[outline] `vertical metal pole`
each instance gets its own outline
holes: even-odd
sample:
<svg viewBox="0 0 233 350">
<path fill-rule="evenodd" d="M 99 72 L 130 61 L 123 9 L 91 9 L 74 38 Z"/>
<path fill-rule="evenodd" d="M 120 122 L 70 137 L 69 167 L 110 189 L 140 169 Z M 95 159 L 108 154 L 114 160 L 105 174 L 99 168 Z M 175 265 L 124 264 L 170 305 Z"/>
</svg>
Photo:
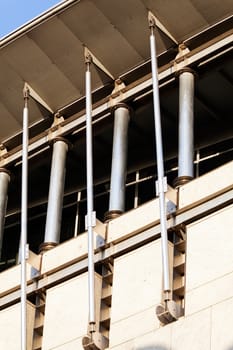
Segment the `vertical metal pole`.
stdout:
<svg viewBox="0 0 233 350">
<path fill-rule="evenodd" d="M 94 265 L 93 230 L 93 226 L 95 226 L 94 218 L 93 205 L 93 166 L 92 143 L 92 107 L 91 84 L 91 76 L 90 67 L 92 59 L 90 55 L 85 56 L 86 70 L 86 74 L 85 78 L 86 82 L 86 164 L 87 186 L 87 212 L 86 223 L 88 234 L 88 289 L 89 311 L 89 323 L 91 335 L 95 330 L 95 325 L 96 321 L 95 316 L 95 296 L 94 273 Z"/>
<path fill-rule="evenodd" d="M 196 178 L 199 177 L 199 173 L 200 159 L 200 151 L 198 148 L 196 155 L 196 173 L 195 174 Z"/>
<path fill-rule="evenodd" d="M 60 240 L 61 221 L 62 211 L 62 207 L 64 190 L 65 176 L 65 169 L 66 157 L 68 149 L 68 145 L 65 139 L 61 138 L 54 139 L 53 148 L 53 152 L 51 168 L 50 181 L 48 201 L 48 207 L 47 212 L 44 243 L 41 246 L 41 250 L 50 248 L 54 245 L 58 244 Z"/>
<path fill-rule="evenodd" d="M 193 178 L 193 155 L 194 151 L 193 136 L 194 133 L 193 128 L 194 104 L 194 74 L 191 69 L 187 68 L 179 73 L 179 149 L 178 172 L 178 176 L 179 182 L 186 182 Z"/>
<path fill-rule="evenodd" d="M 114 123 L 114 128 L 113 145 L 112 158 L 111 177 L 110 192 L 109 211 L 118 211 L 119 213 L 124 212 L 125 208 L 125 178 L 126 170 L 127 148 L 127 141 L 129 117 L 129 108 L 125 104 L 120 104 L 116 106 L 114 113 L 115 114 Z"/>
<path fill-rule="evenodd" d="M 81 198 L 81 193 L 83 192 L 79 191 L 77 195 L 77 204 L 76 211 L 75 222 L 74 233 L 74 237 L 77 237 L 78 233 L 79 219 L 79 210 Z"/>
<path fill-rule="evenodd" d="M 28 190 L 28 109 L 29 91 L 26 86 L 24 89 L 24 99 L 23 122 L 23 133 L 22 156 L 22 177 L 21 210 L 21 250 L 20 248 L 21 256 L 21 305 L 21 350 L 27 350 L 27 302 L 26 304 L 27 295 L 26 286 L 27 288 L 26 275 L 26 270 L 27 248 L 27 212 Z"/>
<path fill-rule="evenodd" d="M 139 199 L 139 182 L 140 174 L 138 169 L 136 172 L 135 184 L 135 188 L 134 203 L 134 208 L 137 208 L 138 207 Z"/>
<path fill-rule="evenodd" d="M 169 299 L 170 284 L 169 271 L 168 241 L 167 233 L 166 214 L 166 208 L 165 197 L 166 185 L 164 175 L 163 157 L 162 140 L 161 123 L 160 110 L 159 93 L 158 78 L 157 65 L 156 48 L 154 32 L 155 26 L 155 22 L 153 17 L 149 15 L 149 24 L 151 32 L 150 37 L 151 62 L 152 70 L 153 96 L 154 111 L 155 133 L 156 149 L 157 171 L 158 178 L 157 185 L 157 192 L 159 196 L 160 212 L 161 239 L 162 245 L 163 276 L 164 292 L 164 296 L 165 300 Z"/>
<path fill-rule="evenodd" d="M 2 252 L 2 246 L 4 229 L 5 217 L 6 213 L 7 201 L 8 185 L 10 181 L 10 175 L 8 171 L 6 169 L 2 168 L 1 170 L 0 168 L 0 258 L 1 260 Z"/>
</svg>

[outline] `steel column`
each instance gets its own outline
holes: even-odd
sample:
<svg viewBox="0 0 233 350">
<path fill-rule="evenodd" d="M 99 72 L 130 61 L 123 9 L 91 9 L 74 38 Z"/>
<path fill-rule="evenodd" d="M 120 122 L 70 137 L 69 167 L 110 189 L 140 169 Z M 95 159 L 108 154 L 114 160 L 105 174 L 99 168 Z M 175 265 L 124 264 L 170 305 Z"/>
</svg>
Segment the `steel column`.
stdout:
<svg viewBox="0 0 233 350">
<path fill-rule="evenodd" d="M 2 245 L 3 241 L 4 227 L 6 211 L 7 206 L 8 192 L 8 187 L 10 180 L 10 175 L 8 171 L 6 169 L 2 168 L 0 170 L 0 258 L 1 260 L 2 252 Z"/>
<path fill-rule="evenodd" d="M 125 184 L 126 170 L 127 150 L 127 146 L 128 126 L 130 117 L 129 112 L 129 108 L 123 104 L 119 104 L 114 111 L 114 129 L 113 144 L 112 157 L 111 178 L 110 189 L 109 212 L 118 212 L 119 214 L 125 210 Z"/>
<path fill-rule="evenodd" d="M 46 250 L 59 243 L 60 239 L 61 220 L 62 212 L 62 207 L 64 190 L 65 176 L 65 166 L 67 153 L 68 149 L 68 145 L 65 139 L 59 138 L 54 140 L 50 180 L 48 203 L 47 215 L 46 220 L 45 235 L 44 242 L 41 247 L 41 251 Z"/>
<path fill-rule="evenodd" d="M 179 186 L 179 184 L 187 182 L 193 178 L 193 165 L 194 143 L 193 139 L 194 137 L 193 123 L 194 111 L 194 74 L 191 69 L 187 69 L 180 72 L 179 77 L 179 147 L 178 170 L 178 178 L 176 182 Z"/>
<path fill-rule="evenodd" d="M 94 271 L 94 245 L 93 230 L 93 226 L 95 226 L 95 219 L 93 209 L 93 171 L 92 130 L 92 105 L 91 82 L 91 76 L 90 67 L 92 60 L 90 54 L 87 54 L 85 58 L 86 70 L 85 78 L 86 88 L 86 165 L 87 187 L 87 210 L 86 223 L 88 234 L 88 293 L 89 315 L 89 330 L 91 334 L 95 331 L 96 316 L 95 315 L 95 294 Z"/>
<path fill-rule="evenodd" d="M 166 188 L 164 173 L 163 157 L 162 140 L 160 106 L 159 96 L 158 73 L 157 67 L 156 46 L 154 32 L 155 26 L 156 26 L 154 18 L 149 14 L 149 24 L 151 32 L 150 37 L 151 64 L 152 70 L 153 99 L 154 111 L 155 140 L 156 144 L 157 175 L 158 176 L 157 187 L 157 192 L 159 197 L 160 213 L 161 238 L 162 246 L 163 279 L 164 295 L 165 300 L 169 300 L 169 293 L 171 289 L 170 285 L 169 270 L 168 242 L 167 231 L 165 194 Z"/>
</svg>

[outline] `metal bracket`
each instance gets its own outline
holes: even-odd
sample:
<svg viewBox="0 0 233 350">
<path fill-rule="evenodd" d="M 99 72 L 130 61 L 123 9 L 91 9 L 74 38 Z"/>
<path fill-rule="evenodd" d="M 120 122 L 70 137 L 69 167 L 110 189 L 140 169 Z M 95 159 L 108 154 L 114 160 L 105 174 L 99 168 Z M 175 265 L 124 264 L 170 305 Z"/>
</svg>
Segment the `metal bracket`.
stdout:
<svg viewBox="0 0 233 350">
<path fill-rule="evenodd" d="M 180 68 L 180 65 L 179 65 L 182 61 L 182 68 L 183 66 L 184 61 L 188 67 L 189 61 L 188 63 L 188 58 L 187 56 L 190 52 L 189 48 L 183 43 L 181 43 L 178 47 L 178 53 L 175 58 L 174 63 L 174 72 L 179 72 Z"/>
<path fill-rule="evenodd" d="M 164 192 L 164 193 L 168 191 L 167 178 L 168 177 L 163 177 L 162 181 L 159 183 L 158 179 L 155 183 L 156 191 L 156 196 L 159 196 L 159 194 Z"/>
<path fill-rule="evenodd" d="M 116 97 L 123 93 L 124 93 L 124 92 L 126 88 L 126 86 L 124 82 L 119 78 L 115 80 L 114 84 L 114 88 L 111 94 L 111 99 Z"/>
<path fill-rule="evenodd" d="M 96 225 L 96 213 L 97 212 L 93 211 L 91 217 L 91 227 L 95 227 Z M 88 221 L 89 217 L 88 219 L 88 215 L 86 215 L 85 218 L 85 230 L 87 230 L 89 226 L 88 223 L 89 225 Z"/>
<path fill-rule="evenodd" d="M 4 144 L 0 144 L 0 158 L 4 157 L 8 152 L 7 149 Z"/>
<path fill-rule="evenodd" d="M 30 259 L 29 258 L 29 244 L 26 244 L 25 257 L 26 260 Z"/>
<path fill-rule="evenodd" d="M 53 124 L 51 126 L 48 132 L 48 140 L 51 141 L 56 137 L 56 131 L 63 126 L 60 125 L 64 122 L 64 117 L 58 112 L 59 113 L 55 113 L 54 116 Z"/>
<path fill-rule="evenodd" d="M 162 32 L 173 42 L 177 45 L 178 45 L 178 42 L 173 36 L 167 29 L 159 20 L 150 10 L 148 13 L 148 20 L 149 26 L 152 30 L 153 29 L 156 27 Z"/>
<path fill-rule="evenodd" d="M 84 51 L 85 63 L 88 64 L 93 63 L 100 77 L 103 82 L 107 80 L 114 81 L 115 79 L 113 76 L 107 69 L 95 56 L 85 45 L 84 47 Z"/>
<path fill-rule="evenodd" d="M 34 91 L 34 90 L 29 84 L 25 82 L 23 93 L 24 93 L 24 98 L 29 98 L 30 95 L 31 97 L 48 111 L 52 114 L 54 114 L 54 112 L 46 102 L 40 97 L 38 93 Z"/>
</svg>

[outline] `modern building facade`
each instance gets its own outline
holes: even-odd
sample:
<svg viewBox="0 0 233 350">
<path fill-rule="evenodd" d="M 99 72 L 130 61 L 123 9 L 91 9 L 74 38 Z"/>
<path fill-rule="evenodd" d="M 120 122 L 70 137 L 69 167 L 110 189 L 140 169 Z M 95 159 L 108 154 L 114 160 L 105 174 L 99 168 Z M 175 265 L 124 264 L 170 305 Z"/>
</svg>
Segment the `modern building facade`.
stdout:
<svg viewBox="0 0 233 350">
<path fill-rule="evenodd" d="M 156 350 L 231 350 L 233 346 L 232 324 L 233 296 L 232 288 L 233 264 L 232 254 L 233 244 L 233 59 L 233 10 L 231 1 L 157 1 L 141 0 L 111 1 L 66 0 L 0 41 L 0 109 L 1 113 L 0 188 L 0 348 L 5 350 L 72 350 L 77 349 Z"/>
</svg>

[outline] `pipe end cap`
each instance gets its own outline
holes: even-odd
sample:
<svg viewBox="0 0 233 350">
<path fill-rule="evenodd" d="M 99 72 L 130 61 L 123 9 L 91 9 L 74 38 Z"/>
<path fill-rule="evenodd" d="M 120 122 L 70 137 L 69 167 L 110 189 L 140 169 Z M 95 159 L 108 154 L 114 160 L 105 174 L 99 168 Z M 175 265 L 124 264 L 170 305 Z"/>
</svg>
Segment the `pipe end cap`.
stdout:
<svg viewBox="0 0 233 350">
<path fill-rule="evenodd" d="M 84 350 L 102 350 L 106 349 L 109 345 L 109 343 L 108 339 L 98 332 L 94 332 L 94 333 L 86 335 L 82 338 L 82 345 Z"/>
<path fill-rule="evenodd" d="M 39 248 L 39 253 L 42 254 L 53 248 L 58 245 L 58 243 L 52 242 L 45 242 L 41 244 Z"/>
<path fill-rule="evenodd" d="M 177 177 L 173 182 L 173 186 L 176 188 L 178 188 L 183 185 L 184 185 L 194 179 L 193 178 L 192 176 L 179 176 L 181 177 Z"/>
<path fill-rule="evenodd" d="M 104 215 L 104 222 L 106 223 L 118 217 L 123 214 L 123 211 L 119 210 L 111 210 L 107 212 Z"/>
<path fill-rule="evenodd" d="M 180 306 L 174 301 L 173 300 L 169 300 L 164 304 L 166 305 L 162 304 L 157 305 L 156 309 L 156 313 L 157 317 L 162 324 L 167 324 L 176 321 L 181 315 L 182 314 Z"/>
</svg>

